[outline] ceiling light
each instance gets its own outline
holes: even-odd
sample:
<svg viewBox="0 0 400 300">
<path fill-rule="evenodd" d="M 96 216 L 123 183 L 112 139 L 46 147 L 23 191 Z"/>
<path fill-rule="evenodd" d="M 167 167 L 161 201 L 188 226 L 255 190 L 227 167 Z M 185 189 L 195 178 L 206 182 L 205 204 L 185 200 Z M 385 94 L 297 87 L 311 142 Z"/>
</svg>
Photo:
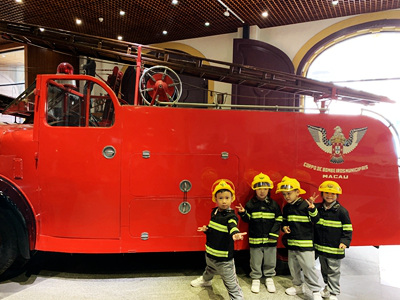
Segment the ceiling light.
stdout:
<svg viewBox="0 0 400 300">
<path fill-rule="evenodd" d="M 17 3 L 22 3 L 22 0 L 16 0 Z"/>
<path fill-rule="evenodd" d="M 205 22 L 205 26 L 209 27 L 208 26 L 211 24 L 209 22 Z"/>
<path fill-rule="evenodd" d="M 337 5 L 339 1 L 337 0 L 332 0 L 332 5 Z"/>
<path fill-rule="evenodd" d="M 102 17 L 100 17 L 98 18 L 99 22 L 103 22 L 104 20 L 104 18 Z"/>
<path fill-rule="evenodd" d="M 126 15 L 125 14 L 125 11 L 120 10 L 119 14 L 122 16 Z"/>
<path fill-rule="evenodd" d="M 225 15 L 223 16 L 229 17 L 230 15 L 230 14 L 229 10 L 226 10 L 223 14 Z"/>
<path fill-rule="evenodd" d="M 163 35 L 167 35 L 168 32 L 165 30 L 161 33 L 163 33 Z"/>
<path fill-rule="evenodd" d="M 76 19 L 76 23 L 77 25 L 81 25 L 82 24 L 82 20 L 80 19 Z"/>
<path fill-rule="evenodd" d="M 122 40 L 124 38 L 122 36 L 118 36 L 117 38 L 118 40 Z"/>
<path fill-rule="evenodd" d="M 45 29 L 41 27 L 41 28 L 38 29 L 42 32 L 46 31 L 45 30 Z"/>
<path fill-rule="evenodd" d="M 264 17 L 264 18 L 268 16 L 268 11 L 264 11 L 263 13 L 262 11 L 262 17 Z"/>
<path fill-rule="evenodd" d="M 178 4 L 178 0 L 172 0 L 172 5 L 177 5 Z"/>
</svg>

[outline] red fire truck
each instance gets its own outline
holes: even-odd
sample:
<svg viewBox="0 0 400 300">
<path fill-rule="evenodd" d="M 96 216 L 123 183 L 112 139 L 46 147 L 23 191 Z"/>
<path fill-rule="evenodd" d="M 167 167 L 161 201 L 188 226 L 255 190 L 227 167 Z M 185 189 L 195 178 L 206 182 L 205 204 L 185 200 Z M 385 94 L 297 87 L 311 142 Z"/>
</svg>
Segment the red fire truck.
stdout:
<svg viewBox="0 0 400 300">
<path fill-rule="evenodd" d="M 245 77 L 249 85 L 264 84 L 271 88 L 282 86 L 288 91 L 305 95 L 327 95 L 376 103 L 384 98 L 290 75 L 220 62 L 226 68 L 206 66 L 203 59 L 192 57 L 186 62 L 170 60 L 169 51 L 153 48 L 144 54 L 140 45 L 124 44 L 123 52 L 117 53 L 121 59 L 134 60 L 138 75 L 136 85 L 138 91 L 133 105 L 124 103 L 109 85 L 97 78 L 84 75 L 55 74 L 39 75 L 34 83 L 2 112 L 24 118 L 23 124 L 2 124 L 0 139 L 0 274 L 21 257 L 28 260 L 33 250 L 75 253 L 118 253 L 184 251 L 204 251 L 204 236 L 196 231 L 197 227 L 207 224 L 213 203 L 211 199 L 211 186 L 216 179 L 227 178 L 236 185 L 236 201 L 245 204 L 252 192 L 250 186 L 253 176 L 261 172 L 268 174 L 275 183 L 288 176 L 298 179 L 309 196 L 316 192 L 321 181 L 331 179 L 337 181 L 344 190 L 340 200 L 350 213 L 354 230 L 353 245 L 387 245 L 400 243 L 399 165 L 393 132 L 385 123 L 375 118 L 364 116 L 345 116 L 305 113 L 298 107 L 287 108 L 283 111 L 255 110 L 214 103 L 187 107 L 178 103 L 179 85 L 170 74 L 173 68 L 185 69 L 194 74 L 200 73 L 214 80 L 224 78 L 229 82 L 239 84 Z M 0 28 L 11 39 L 31 31 L 14 32 L 14 28 Z M 142 66 L 142 61 L 158 66 L 154 74 Z M 247 249 L 245 241 L 237 244 L 237 249 Z M 282 205 L 281 200 L 274 190 L 272 196 Z M 108 51 L 104 39 L 100 51 Z M 28 40 L 43 39 L 36 34 Z M 244 232 L 247 226 L 240 222 L 240 227 Z M 273 73 L 271 77 L 258 75 Z"/>
</svg>

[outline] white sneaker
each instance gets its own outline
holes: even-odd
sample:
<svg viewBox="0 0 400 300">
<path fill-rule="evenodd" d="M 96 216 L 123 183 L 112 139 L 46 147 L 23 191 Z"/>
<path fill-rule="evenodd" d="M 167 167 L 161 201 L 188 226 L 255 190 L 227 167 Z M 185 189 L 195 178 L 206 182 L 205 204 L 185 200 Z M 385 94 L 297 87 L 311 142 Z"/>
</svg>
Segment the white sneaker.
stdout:
<svg viewBox="0 0 400 300">
<path fill-rule="evenodd" d="M 329 300 L 338 300 L 337 296 L 336 295 L 332 295 L 332 293 L 329 297 Z"/>
<path fill-rule="evenodd" d="M 266 280 L 265 284 L 267 288 L 268 292 L 273 293 L 277 292 L 276 291 L 275 285 L 273 279 L 271 278 L 266 278 Z"/>
<path fill-rule="evenodd" d="M 256 279 L 252 280 L 251 292 L 252 291 L 254 293 L 259 293 L 260 289 L 260 281 L 259 279 Z"/>
<path fill-rule="evenodd" d="M 320 292 L 313 292 L 313 300 L 322 300 L 322 297 Z"/>
<path fill-rule="evenodd" d="M 293 296 L 299 294 L 303 294 L 303 292 L 302 285 L 298 286 L 294 286 L 286 289 L 285 292 L 288 295 Z"/>
<path fill-rule="evenodd" d="M 320 293 L 323 298 L 328 298 L 330 297 L 330 293 L 327 286 L 325 286 L 325 287 Z"/>
<path fill-rule="evenodd" d="M 207 287 L 212 285 L 212 282 L 210 281 L 204 281 L 203 276 L 201 276 L 196 279 L 192 281 L 191 282 L 191 286 L 194 287 Z"/>
</svg>

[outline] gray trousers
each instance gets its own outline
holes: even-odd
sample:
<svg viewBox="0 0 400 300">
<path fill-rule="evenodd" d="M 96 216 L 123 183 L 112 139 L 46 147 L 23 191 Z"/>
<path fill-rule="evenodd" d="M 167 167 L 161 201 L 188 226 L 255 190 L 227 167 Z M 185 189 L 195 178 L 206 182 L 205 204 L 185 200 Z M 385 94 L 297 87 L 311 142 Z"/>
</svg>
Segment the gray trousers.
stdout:
<svg viewBox="0 0 400 300">
<path fill-rule="evenodd" d="M 288 250 L 288 264 L 290 271 L 292 278 L 293 276 L 292 283 L 296 286 L 300 286 L 304 281 L 307 286 L 312 292 L 318 292 L 321 288 L 318 282 L 318 276 L 315 265 L 315 251 L 306 251 Z"/>
<path fill-rule="evenodd" d="M 326 284 L 330 293 L 336 295 L 340 294 L 340 286 L 339 282 L 340 278 L 340 273 L 341 259 L 328 258 L 324 256 L 319 255 L 319 258 L 321 266 L 321 271 L 324 283 Z"/>
<path fill-rule="evenodd" d="M 228 261 L 224 261 L 220 262 L 210 258 L 206 254 L 206 268 L 203 274 L 204 281 L 209 281 L 213 279 L 214 275 L 220 275 L 223 282 L 229 293 L 230 299 L 235 300 L 243 300 L 244 296 L 241 288 L 239 284 L 237 279 L 235 266 L 234 259 Z"/>
<path fill-rule="evenodd" d="M 275 270 L 276 266 L 276 257 L 277 247 L 250 247 L 250 269 L 251 267 L 250 277 L 253 279 L 260 279 L 263 275 L 266 277 L 272 277 L 276 274 Z"/>
</svg>

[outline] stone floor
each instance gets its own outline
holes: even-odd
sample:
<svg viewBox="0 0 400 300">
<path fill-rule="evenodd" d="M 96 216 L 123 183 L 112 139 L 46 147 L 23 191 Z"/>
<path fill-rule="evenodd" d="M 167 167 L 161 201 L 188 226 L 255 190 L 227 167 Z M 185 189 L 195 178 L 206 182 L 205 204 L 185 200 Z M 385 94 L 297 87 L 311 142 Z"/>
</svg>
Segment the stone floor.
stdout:
<svg viewBox="0 0 400 300">
<path fill-rule="evenodd" d="M 187 299 L 212 299 L 218 300 L 229 299 L 222 281 L 218 276 L 214 278 L 212 287 L 206 288 L 194 288 L 190 286 L 190 281 L 201 275 L 204 268 L 204 253 L 163 253 L 119 255 L 72 255 L 56 253 L 43 253 L 39 252 L 27 267 L 24 272 L 0 283 L 0 299 L 14 300 L 19 299 L 51 300 L 76 299 L 94 299 L 98 300 L 125 299 L 145 300 L 152 299 L 172 300 Z M 344 300 L 351 299 L 371 300 L 382 299 L 392 300 L 400 298 L 400 246 L 386 246 L 379 249 L 371 247 L 353 247 L 347 250 L 346 257 L 343 261 L 341 283 L 342 292 L 338 299 Z M 263 285 L 259 294 L 255 294 L 250 291 L 251 281 L 248 275 L 248 252 L 237 252 L 236 259 L 238 277 L 246 299 L 308 299 L 307 295 L 289 296 L 284 293 L 284 289 L 291 286 L 291 280 L 289 275 L 282 273 L 275 277 L 277 292 L 273 294 L 269 294 Z"/>
</svg>

